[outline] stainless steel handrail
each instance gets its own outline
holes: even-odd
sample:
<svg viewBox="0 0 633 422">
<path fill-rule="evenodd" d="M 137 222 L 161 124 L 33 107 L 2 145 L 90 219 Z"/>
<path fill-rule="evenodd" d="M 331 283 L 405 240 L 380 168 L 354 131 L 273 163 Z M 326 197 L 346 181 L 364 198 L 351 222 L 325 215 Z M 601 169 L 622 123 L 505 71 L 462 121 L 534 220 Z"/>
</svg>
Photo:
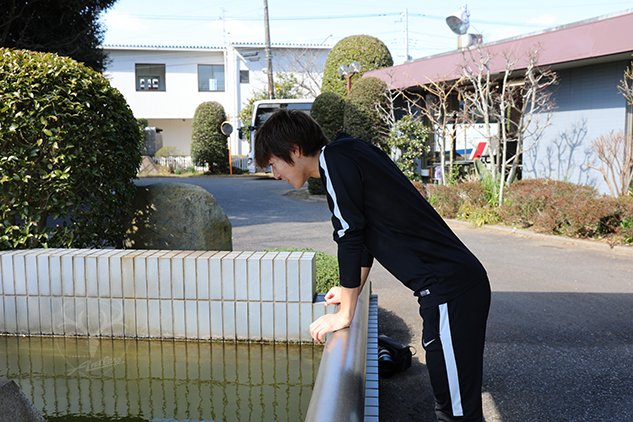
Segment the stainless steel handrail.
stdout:
<svg viewBox="0 0 633 422">
<path fill-rule="evenodd" d="M 350 327 L 331 334 L 325 345 L 308 409 L 306 418 L 306 422 L 359 422 L 364 419 L 365 391 L 365 374 L 367 354 L 367 339 L 370 296 L 370 283 L 367 282 L 360 294 L 352 323 Z"/>
</svg>

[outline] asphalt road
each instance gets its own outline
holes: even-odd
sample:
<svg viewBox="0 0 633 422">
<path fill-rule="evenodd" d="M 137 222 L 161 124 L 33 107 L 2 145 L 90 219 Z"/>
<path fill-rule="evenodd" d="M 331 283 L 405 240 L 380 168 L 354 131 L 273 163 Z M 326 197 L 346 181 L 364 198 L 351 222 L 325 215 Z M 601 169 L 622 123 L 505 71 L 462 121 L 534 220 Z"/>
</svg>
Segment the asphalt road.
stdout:
<svg viewBox="0 0 633 422">
<path fill-rule="evenodd" d="M 486 344 L 483 395 L 486 421 L 633 421 L 633 248 L 610 248 L 603 243 L 572 240 L 497 227 L 477 228 L 465 223 L 450 221 L 450 226 L 480 259 L 488 270 L 493 292 Z M 327 207 L 323 200 L 311 198 L 301 191 L 293 191 L 282 181 L 243 177 L 202 177 L 176 180 L 201 185 L 212 192 L 233 223 L 234 250 L 250 250 L 274 247 L 309 247 L 335 253 Z M 409 291 L 378 265 L 370 275 L 373 291 L 379 295 L 379 331 L 419 349 L 410 370 L 380 382 L 380 421 L 434 421 L 433 401 L 420 343 L 421 325 L 416 302 Z M 139 184 L 155 183 L 163 179 L 142 179 Z"/>
</svg>

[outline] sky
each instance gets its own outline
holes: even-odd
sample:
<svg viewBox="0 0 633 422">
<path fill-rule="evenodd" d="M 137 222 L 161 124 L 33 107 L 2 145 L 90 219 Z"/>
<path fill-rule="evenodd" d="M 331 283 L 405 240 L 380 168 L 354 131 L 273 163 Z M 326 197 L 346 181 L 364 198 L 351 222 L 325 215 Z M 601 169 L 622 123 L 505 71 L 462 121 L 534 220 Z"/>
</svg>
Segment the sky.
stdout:
<svg viewBox="0 0 633 422">
<path fill-rule="evenodd" d="M 454 50 L 457 45 L 457 37 L 446 24 L 445 18 L 457 12 L 464 2 L 448 0 L 440 1 L 418 0 L 366 0 L 362 1 L 342 0 L 268 0 L 271 43 L 305 43 L 332 46 L 346 36 L 363 34 L 377 37 L 387 45 L 396 64 L 406 61 L 407 46 L 409 56 L 414 59 Z M 101 17 L 105 31 L 104 44 L 223 47 L 227 42 L 264 42 L 264 0 L 119 0 Z M 561 0 L 533 0 L 526 2 L 481 0 L 466 2 L 471 17 L 469 33 L 483 34 L 484 43 L 536 32 L 582 20 L 628 11 L 633 13 L 633 1 Z"/>
</svg>

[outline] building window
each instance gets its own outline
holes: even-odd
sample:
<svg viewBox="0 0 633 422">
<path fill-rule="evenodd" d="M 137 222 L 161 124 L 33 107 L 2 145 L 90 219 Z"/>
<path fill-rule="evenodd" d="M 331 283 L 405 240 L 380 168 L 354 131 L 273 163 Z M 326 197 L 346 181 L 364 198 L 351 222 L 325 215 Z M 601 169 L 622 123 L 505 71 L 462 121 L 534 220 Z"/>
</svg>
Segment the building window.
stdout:
<svg viewBox="0 0 633 422">
<path fill-rule="evenodd" d="M 224 70 L 224 65 L 198 65 L 198 90 L 202 92 L 225 91 Z"/>
<path fill-rule="evenodd" d="M 136 91 L 165 91 L 165 64 L 135 64 L 136 86 Z"/>
<path fill-rule="evenodd" d="M 240 70 L 240 83 L 247 84 L 249 83 L 249 70 Z"/>
</svg>

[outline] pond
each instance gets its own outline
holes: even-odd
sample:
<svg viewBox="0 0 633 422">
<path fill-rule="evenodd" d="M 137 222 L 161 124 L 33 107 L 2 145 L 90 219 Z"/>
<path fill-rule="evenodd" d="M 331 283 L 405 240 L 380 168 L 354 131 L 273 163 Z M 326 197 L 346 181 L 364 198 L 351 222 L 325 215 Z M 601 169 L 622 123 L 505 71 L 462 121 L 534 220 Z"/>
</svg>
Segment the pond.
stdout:
<svg viewBox="0 0 633 422">
<path fill-rule="evenodd" d="M 48 421 L 250 421 L 297 421 L 305 418 L 323 347 L 308 345 L 156 340 L 133 340 L 68 337 L 25 337 L 1 336 L 0 341 L 0 376 L 14 380 Z"/>
</svg>

